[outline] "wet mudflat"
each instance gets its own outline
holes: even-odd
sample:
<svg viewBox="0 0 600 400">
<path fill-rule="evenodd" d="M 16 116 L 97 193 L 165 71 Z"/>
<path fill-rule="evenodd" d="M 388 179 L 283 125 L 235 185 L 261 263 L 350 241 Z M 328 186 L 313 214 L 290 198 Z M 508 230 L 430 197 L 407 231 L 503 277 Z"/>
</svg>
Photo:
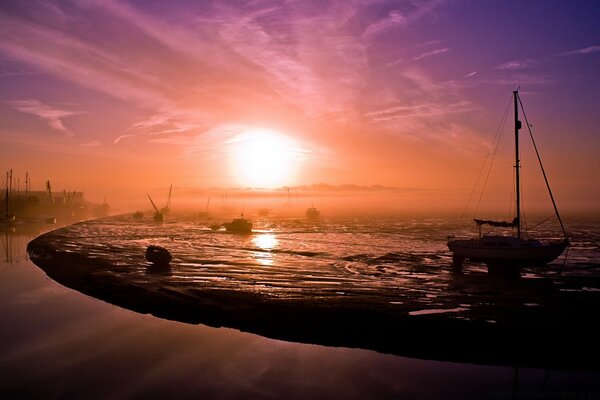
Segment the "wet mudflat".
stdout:
<svg viewBox="0 0 600 400">
<path fill-rule="evenodd" d="M 162 224 L 155 224 L 150 221 L 134 222 L 128 215 L 77 224 L 42 235 L 28 244 L 30 258 L 56 281 L 81 292 L 129 309 L 167 319 L 197 324 L 229 327 L 277 339 L 334 346 L 356 347 L 421 358 L 493 364 L 572 369 L 597 369 L 598 350 L 593 344 L 598 334 L 595 315 L 600 303 L 600 280 L 596 263 L 597 241 L 593 237 L 576 243 L 566 264 L 560 259 L 546 270 L 524 270 L 521 279 L 499 279 L 488 276 L 484 266 L 469 264 L 461 274 L 452 273 L 450 255 L 445 246 L 445 239 L 451 227 L 444 220 L 346 219 L 311 222 L 295 219 L 271 219 L 258 222 L 254 234 L 238 235 L 208 229 L 202 222 L 186 217 L 178 217 Z M 165 246 L 174 256 L 169 268 L 155 268 L 144 260 L 145 248 L 151 244 Z"/>
</svg>

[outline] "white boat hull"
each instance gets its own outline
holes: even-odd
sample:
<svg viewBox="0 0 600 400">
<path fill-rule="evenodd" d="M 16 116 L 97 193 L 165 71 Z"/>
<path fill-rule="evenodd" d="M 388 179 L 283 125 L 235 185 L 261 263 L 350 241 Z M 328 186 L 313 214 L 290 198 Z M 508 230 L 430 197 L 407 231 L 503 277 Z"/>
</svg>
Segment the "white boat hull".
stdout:
<svg viewBox="0 0 600 400">
<path fill-rule="evenodd" d="M 479 239 L 461 240 L 453 240 L 448 242 L 449 249 L 453 252 L 455 257 L 459 257 L 477 262 L 484 262 L 490 265 L 497 265 L 508 264 L 516 266 L 527 266 L 544 265 L 556 259 L 563 252 L 567 245 L 566 241 L 546 243 L 542 243 L 536 240 L 521 240 L 514 238 L 495 237 L 489 238 L 484 238 Z"/>
</svg>

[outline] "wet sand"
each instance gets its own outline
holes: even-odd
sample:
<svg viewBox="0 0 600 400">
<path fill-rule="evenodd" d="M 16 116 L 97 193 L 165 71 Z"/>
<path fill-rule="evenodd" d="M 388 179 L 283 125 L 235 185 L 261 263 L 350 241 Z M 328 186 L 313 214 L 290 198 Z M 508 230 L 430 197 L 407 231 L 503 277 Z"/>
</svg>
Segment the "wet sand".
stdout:
<svg viewBox="0 0 600 400">
<path fill-rule="evenodd" d="M 449 255 L 440 250 L 432 252 L 413 249 L 382 254 L 335 254 L 317 251 L 302 243 L 289 247 L 270 248 L 251 246 L 252 238 L 207 231 L 190 224 L 194 232 L 184 231 L 175 236 L 169 235 L 175 225 L 166 224 L 149 230 L 145 225 L 133 225 L 124 216 L 77 224 L 42 235 L 28 244 L 29 256 L 51 278 L 68 287 L 119 306 L 166 319 L 218 327 L 229 327 L 277 339 L 331 346 L 355 347 L 420 358 L 488 364 L 566 369 L 597 369 L 599 352 L 594 344 L 599 332 L 595 325 L 596 311 L 600 305 L 600 279 L 583 271 L 558 275 L 556 267 L 543 275 L 525 270 L 522 279 L 498 279 L 488 276 L 483 267 L 470 266 L 460 275 L 451 273 Z M 159 244 L 171 249 L 174 258 L 169 269 L 155 269 L 143 259 L 147 244 Z M 329 239 L 326 233 L 317 233 L 316 238 Z M 217 256 L 226 253 L 226 261 Z"/>
</svg>

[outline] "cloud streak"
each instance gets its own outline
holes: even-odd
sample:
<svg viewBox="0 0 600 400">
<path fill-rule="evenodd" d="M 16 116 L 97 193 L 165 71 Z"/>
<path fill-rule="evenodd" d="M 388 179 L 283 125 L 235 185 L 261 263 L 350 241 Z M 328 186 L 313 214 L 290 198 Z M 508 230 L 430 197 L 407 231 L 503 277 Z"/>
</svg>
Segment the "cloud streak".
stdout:
<svg viewBox="0 0 600 400">
<path fill-rule="evenodd" d="M 415 61 L 420 60 L 424 58 L 429 57 L 436 55 L 442 54 L 447 52 L 451 50 L 448 48 L 440 48 L 442 49 L 437 49 L 432 51 L 423 53 L 413 58 Z"/>
<path fill-rule="evenodd" d="M 600 52 L 600 45 L 593 45 L 595 46 L 591 46 L 574 50 L 561 53 L 558 54 L 562 56 L 585 55 Z"/>
<path fill-rule="evenodd" d="M 495 69 L 502 70 L 521 70 L 526 69 L 536 64 L 536 60 L 526 59 L 524 60 L 514 60 L 508 61 L 496 66 Z"/>
<path fill-rule="evenodd" d="M 64 118 L 74 115 L 82 114 L 82 112 L 66 110 L 61 108 L 54 107 L 44 104 L 38 100 L 34 99 L 29 99 L 25 100 L 21 100 L 9 101 L 8 104 L 16 110 L 25 113 L 32 114 L 45 121 L 48 126 L 55 130 L 63 133 L 69 136 L 74 136 L 74 133 L 65 127 L 63 123 Z"/>
</svg>

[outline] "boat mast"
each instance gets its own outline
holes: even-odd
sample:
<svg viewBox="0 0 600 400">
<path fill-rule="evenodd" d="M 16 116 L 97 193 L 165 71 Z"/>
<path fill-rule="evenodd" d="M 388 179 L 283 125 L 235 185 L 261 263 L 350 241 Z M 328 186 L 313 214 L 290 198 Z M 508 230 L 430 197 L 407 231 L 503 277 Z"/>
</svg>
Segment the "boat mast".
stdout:
<svg viewBox="0 0 600 400">
<path fill-rule="evenodd" d="M 6 181 L 5 200 L 5 217 L 8 218 L 9 214 L 9 173 L 7 170 L 6 177 Z"/>
<path fill-rule="evenodd" d="M 515 175 L 516 193 L 516 218 L 517 238 L 520 239 L 521 237 L 520 204 L 520 170 L 519 147 L 519 130 L 521 127 L 521 123 L 518 118 L 519 118 L 518 111 L 518 90 L 513 91 L 514 104 L 515 132 L 515 167 L 516 171 Z"/>
</svg>

